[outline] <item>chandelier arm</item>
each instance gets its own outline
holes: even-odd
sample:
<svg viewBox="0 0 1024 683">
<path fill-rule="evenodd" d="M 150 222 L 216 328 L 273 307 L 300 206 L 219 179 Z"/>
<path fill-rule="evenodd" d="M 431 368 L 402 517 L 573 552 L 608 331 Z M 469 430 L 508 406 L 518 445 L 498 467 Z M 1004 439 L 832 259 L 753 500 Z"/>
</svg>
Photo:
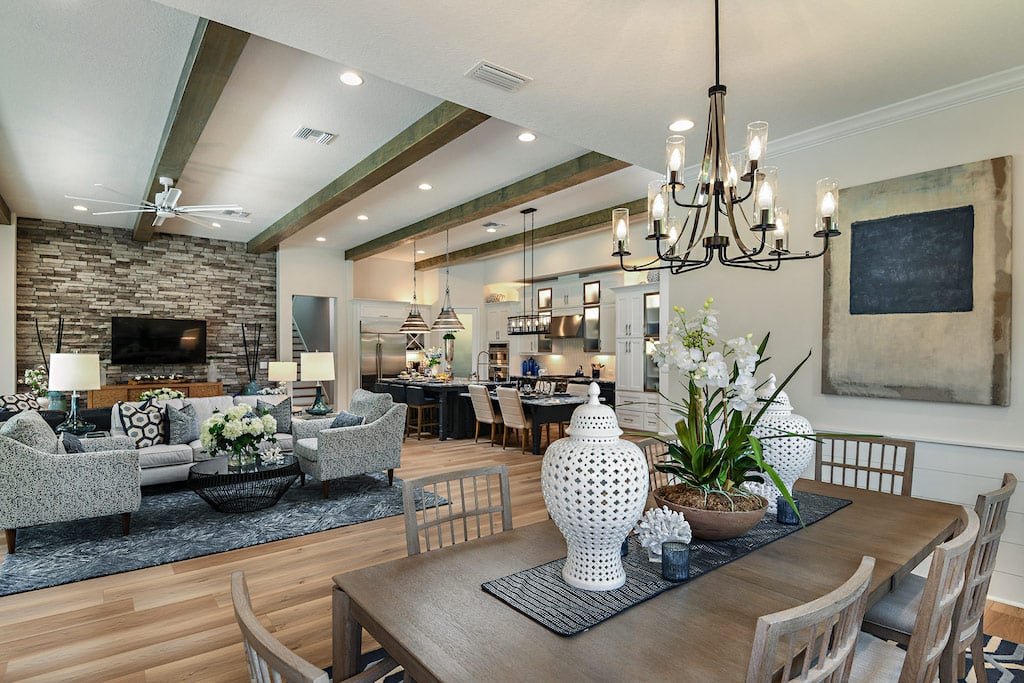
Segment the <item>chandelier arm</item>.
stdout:
<svg viewBox="0 0 1024 683">
<path fill-rule="evenodd" d="M 677 264 L 671 270 L 671 274 L 676 275 L 694 271 L 708 266 L 713 260 L 713 250 L 708 247 L 707 253 L 704 259 L 699 261 L 689 261 Z"/>
<path fill-rule="evenodd" d="M 655 266 L 654 264 L 659 263 L 659 259 L 655 258 L 645 263 L 634 266 L 629 266 L 624 263 L 624 254 L 620 253 L 619 256 L 621 269 L 627 272 L 642 272 L 646 271 L 671 269 L 673 266 L 671 262 L 665 265 Z"/>
<path fill-rule="evenodd" d="M 756 255 L 760 253 L 763 249 L 765 241 L 764 237 L 765 233 L 763 232 L 760 246 L 756 250 L 752 250 L 746 246 L 741 236 L 737 227 L 734 212 L 730 210 L 727 215 L 732 234 L 738 247 L 743 254 Z M 741 208 L 741 214 L 746 221 L 746 217 Z"/>
<path fill-rule="evenodd" d="M 724 260 L 720 258 L 720 262 L 725 266 L 742 268 L 747 269 L 763 271 L 775 271 L 779 269 L 780 263 L 780 259 L 776 258 L 771 259 L 770 261 L 766 260 L 746 262 L 738 262 L 734 260 Z M 772 265 L 766 265 L 770 263 Z"/>
<path fill-rule="evenodd" d="M 751 197 L 753 193 L 754 183 L 754 174 L 751 174 L 751 179 L 747 182 L 749 182 L 749 187 L 747 193 L 740 198 L 736 199 L 734 203 L 739 204 L 743 203 Z"/>
<path fill-rule="evenodd" d="M 681 183 L 672 183 L 671 186 L 672 187 L 671 196 L 673 203 L 677 206 L 682 208 L 699 209 L 708 206 L 711 197 L 705 194 L 706 200 L 702 203 L 684 203 L 677 200 L 676 197 L 677 186 L 684 189 L 685 185 Z M 694 197 L 696 198 L 699 193 L 699 189 L 694 191 Z"/>
<path fill-rule="evenodd" d="M 691 236 L 685 252 L 682 258 L 685 261 L 689 261 L 691 252 L 705 236 L 707 230 L 707 226 L 710 214 L 710 210 L 703 211 L 704 219 L 698 234 L 697 229 L 698 224 L 701 223 L 701 209 L 697 209 L 697 214 L 695 218 L 693 228 L 691 232 Z"/>
</svg>

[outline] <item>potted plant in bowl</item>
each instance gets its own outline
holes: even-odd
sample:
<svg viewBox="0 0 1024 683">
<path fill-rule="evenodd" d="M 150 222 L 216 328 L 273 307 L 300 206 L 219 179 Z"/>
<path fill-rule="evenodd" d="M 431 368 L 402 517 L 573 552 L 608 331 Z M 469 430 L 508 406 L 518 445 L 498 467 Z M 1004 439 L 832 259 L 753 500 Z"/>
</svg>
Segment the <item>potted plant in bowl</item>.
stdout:
<svg viewBox="0 0 1024 683">
<path fill-rule="evenodd" d="M 681 417 L 675 424 L 675 440 L 669 441 L 659 437 L 669 448 L 669 459 L 655 465 L 656 469 L 674 476 L 679 483 L 661 487 L 654 492 L 656 503 L 683 512 L 695 537 L 712 541 L 739 536 L 755 525 L 765 514 L 767 501 L 744 488 L 745 482 L 763 482 L 766 475 L 777 486 L 788 503 L 796 510 L 790 493 L 776 472 L 763 458 L 761 440 L 751 432 L 772 401 L 810 357 L 810 352 L 775 390 L 770 399 L 759 403 L 756 395 L 757 383 L 755 376 L 758 367 L 767 360 L 764 355 L 769 334 L 755 348 L 750 335 L 724 340 L 719 340 L 717 315 L 709 297 L 698 316 L 687 318 L 684 309 L 676 308 L 677 317 L 670 322 L 668 339 L 655 345 L 654 362 L 675 368 L 682 374 L 685 392 L 681 402 L 672 402 L 672 411 Z"/>
</svg>

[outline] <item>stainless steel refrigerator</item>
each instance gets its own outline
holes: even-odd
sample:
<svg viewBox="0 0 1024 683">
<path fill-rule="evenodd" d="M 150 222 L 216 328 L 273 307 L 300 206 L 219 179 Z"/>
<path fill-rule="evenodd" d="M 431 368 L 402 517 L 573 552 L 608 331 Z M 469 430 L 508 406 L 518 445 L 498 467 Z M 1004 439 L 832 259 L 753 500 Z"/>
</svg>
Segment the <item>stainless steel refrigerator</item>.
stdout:
<svg viewBox="0 0 1024 683">
<path fill-rule="evenodd" d="M 393 378 L 406 369 L 406 353 L 408 338 L 406 333 L 396 332 L 374 331 L 361 325 L 360 338 L 360 365 L 361 387 L 371 391 L 374 384 L 384 378 Z"/>
</svg>

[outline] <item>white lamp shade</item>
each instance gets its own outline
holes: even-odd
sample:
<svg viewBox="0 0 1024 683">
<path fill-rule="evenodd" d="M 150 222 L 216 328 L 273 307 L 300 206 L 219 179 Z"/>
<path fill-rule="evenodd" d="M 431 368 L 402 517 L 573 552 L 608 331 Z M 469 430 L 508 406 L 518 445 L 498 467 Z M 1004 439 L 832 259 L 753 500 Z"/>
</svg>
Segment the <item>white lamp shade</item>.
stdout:
<svg viewBox="0 0 1024 683">
<path fill-rule="evenodd" d="M 301 363 L 301 376 L 303 381 L 329 381 L 335 379 L 334 357 L 332 352 L 303 352 L 300 357 Z"/>
<path fill-rule="evenodd" d="M 297 381 L 297 363 L 288 361 L 271 361 L 268 365 L 268 381 L 287 382 Z"/>
<path fill-rule="evenodd" d="M 99 354 L 82 354 L 56 353 L 50 355 L 49 370 L 49 391 L 78 391 L 99 389 L 101 385 L 100 378 Z"/>
</svg>

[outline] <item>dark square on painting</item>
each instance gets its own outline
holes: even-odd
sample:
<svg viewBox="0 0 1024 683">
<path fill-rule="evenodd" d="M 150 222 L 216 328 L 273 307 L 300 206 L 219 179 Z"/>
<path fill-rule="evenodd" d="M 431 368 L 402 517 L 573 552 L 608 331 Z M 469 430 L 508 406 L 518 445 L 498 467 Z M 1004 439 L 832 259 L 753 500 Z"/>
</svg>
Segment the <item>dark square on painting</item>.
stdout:
<svg viewBox="0 0 1024 683">
<path fill-rule="evenodd" d="M 965 312 L 973 310 L 974 206 L 960 207 L 853 222 L 851 226 L 850 259 L 850 315 L 912 313 Z"/>
</svg>

